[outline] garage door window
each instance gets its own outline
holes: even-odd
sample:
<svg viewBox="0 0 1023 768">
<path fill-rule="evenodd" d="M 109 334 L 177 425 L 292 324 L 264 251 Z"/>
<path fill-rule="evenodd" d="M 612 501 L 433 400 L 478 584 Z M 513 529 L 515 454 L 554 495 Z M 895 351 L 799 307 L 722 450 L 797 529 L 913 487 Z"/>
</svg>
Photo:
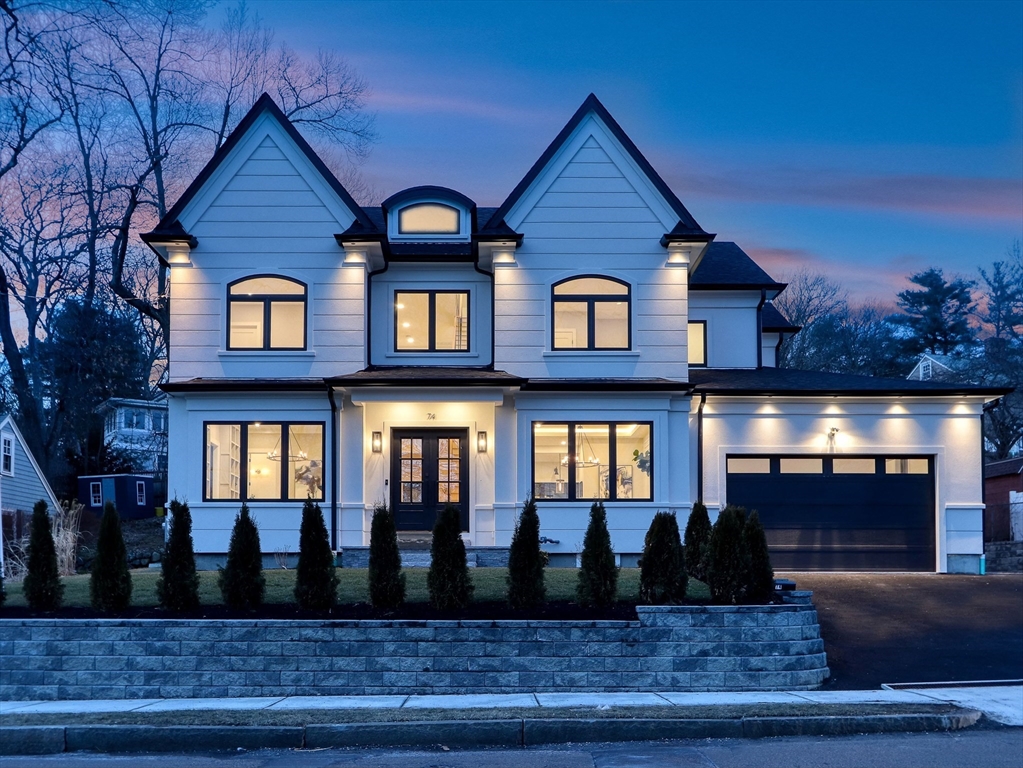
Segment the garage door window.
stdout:
<svg viewBox="0 0 1023 768">
<path fill-rule="evenodd" d="M 770 474 L 771 471 L 770 458 L 728 458 L 727 463 L 727 470 L 729 473 L 750 474 Z"/>
<path fill-rule="evenodd" d="M 876 474 L 876 461 L 872 458 L 835 458 L 833 461 L 833 474 Z"/>
<path fill-rule="evenodd" d="M 909 474 L 914 475 L 921 474 L 926 475 L 929 471 L 929 461 L 925 458 L 889 458 L 885 460 L 885 470 L 886 474 Z"/>
<path fill-rule="evenodd" d="M 780 472 L 783 474 L 823 474 L 823 460 L 819 458 L 782 458 L 780 461 Z"/>
</svg>

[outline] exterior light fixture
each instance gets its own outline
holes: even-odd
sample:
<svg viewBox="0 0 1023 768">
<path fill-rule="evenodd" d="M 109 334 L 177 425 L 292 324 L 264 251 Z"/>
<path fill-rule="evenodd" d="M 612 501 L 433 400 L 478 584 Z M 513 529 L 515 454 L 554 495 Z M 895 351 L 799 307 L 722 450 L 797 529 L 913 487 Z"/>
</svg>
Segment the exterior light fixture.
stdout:
<svg viewBox="0 0 1023 768">
<path fill-rule="evenodd" d="M 829 429 L 828 436 L 829 440 L 834 440 L 836 436 L 840 431 L 840 429 L 836 427 L 832 427 Z"/>
<path fill-rule="evenodd" d="M 382 453 L 382 432 L 378 431 L 372 432 L 371 443 L 372 453 Z"/>
<path fill-rule="evenodd" d="M 487 453 L 488 449 L 488 437 L 486 431 L 478 431 L 477 436 L 477 451 L 480 453 Z"/>
</svg>

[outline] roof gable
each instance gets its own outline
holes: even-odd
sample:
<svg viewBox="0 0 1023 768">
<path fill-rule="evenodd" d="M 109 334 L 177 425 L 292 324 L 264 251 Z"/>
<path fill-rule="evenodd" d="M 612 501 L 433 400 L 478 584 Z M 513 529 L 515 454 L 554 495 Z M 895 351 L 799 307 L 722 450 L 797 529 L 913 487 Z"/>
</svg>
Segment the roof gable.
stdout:
<svg viewBox="0 0 1023 768">
<path fill-rule="evenodd" d="M 237 171 L 261 148 L 268 149 L 267 139 L 299 173 L 312 190 L 323 189 L 324 204 L 347 226 L 353 219 L 368 227 L 373 227 L 362 209 L 319 157 L 269 95 L 264 93 L 257 101 L 152 232 L 144 236 L 146 242 L 182 239 L 210 204 L 232 179 Z"/>
<path fill-rule="evenodd" d="M 669 233 L 678 234 L 678 239 L 711 240 L 712 236 L 705 232 L 596 97 L 590 94 L 566 125 L 490 219 L 487 227 L 498 227 L 503 221 L 515 231 L 535 204 L 581 151 L 602 152 L 644 200 Z"/>
<path fill-rule="evenodd" d="M 47 496 L 47 500 L 52 509 L 59 509 L 60 503 L 26 442 L 12 416 L 8 415 L 0 419 L 0 432 L 11 432 L 20 445 L 21 449 L 27 458 L 37 478 L 41 484 Z"/>
</svg>

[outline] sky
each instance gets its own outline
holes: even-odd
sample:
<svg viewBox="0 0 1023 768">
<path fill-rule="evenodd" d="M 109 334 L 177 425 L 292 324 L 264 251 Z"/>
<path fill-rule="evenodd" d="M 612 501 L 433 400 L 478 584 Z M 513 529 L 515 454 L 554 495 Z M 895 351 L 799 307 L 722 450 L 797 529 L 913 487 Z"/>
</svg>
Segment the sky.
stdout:
<svg viewBox="0 0 1023 768">
<path fill-rule="evenodd" d="M 875 299 L 890 305 L 910 274 L 934 266 L 973 278 L 1023 237 L 1023 1 L 985 2 L 521 2 L 336 2 L 248 0 L 280 40 L 305 53 L 328 47 L 342 53 L 366 80 L 378 139 L 362 171 L 381 199 L 412 185 L 435 184 L 458 189 L 482 206 L 500 204 L 591 91 L 597 95 L 705 230 L 738 243 L 777 279 L 785 279 L 801 268 L 825 272 L 844 286 L 854 301 Z"/>
</svg>

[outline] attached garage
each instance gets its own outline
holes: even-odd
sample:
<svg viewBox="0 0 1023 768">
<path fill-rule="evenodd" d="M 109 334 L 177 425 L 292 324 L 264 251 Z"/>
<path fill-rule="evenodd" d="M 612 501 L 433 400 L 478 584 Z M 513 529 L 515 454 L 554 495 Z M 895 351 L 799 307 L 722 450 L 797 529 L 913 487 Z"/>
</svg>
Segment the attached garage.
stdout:
<svg viewBox="0 0 1023 768">
<path fill-rule="evenodd" d="M 932 456 L 817 455 L 727 455 L 726 503 L 757 510 L 765 527 L 773 565 L 776 570 L 903 571 L 933 571 L 935 567 L 935 489 L 934 460 Z"/>
</svg>

